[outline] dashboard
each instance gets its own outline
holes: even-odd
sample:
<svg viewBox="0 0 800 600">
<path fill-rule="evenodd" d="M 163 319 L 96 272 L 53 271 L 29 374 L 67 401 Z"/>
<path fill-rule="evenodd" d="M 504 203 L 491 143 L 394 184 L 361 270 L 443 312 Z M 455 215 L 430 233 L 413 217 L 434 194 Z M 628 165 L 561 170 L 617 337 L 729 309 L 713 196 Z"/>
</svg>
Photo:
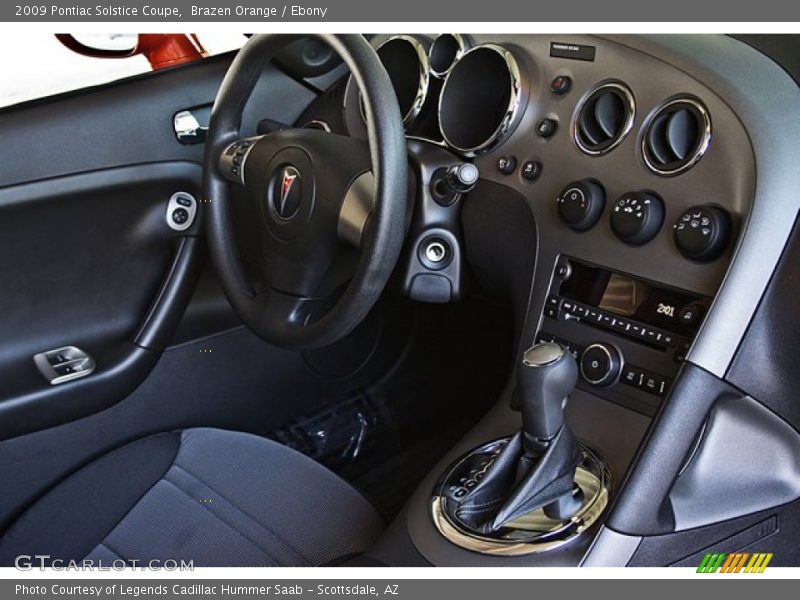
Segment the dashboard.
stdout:
<svg viewBox="0 0 800 600">
<path fill-rule="evenodd" d="M 626 481 L 607 524 L 610 528 L 591 551 L 584 545 L 513 564 L 616 564 L 635 551 L 642 537 L 714 522 L 716 517 L 686 503 L 670 488 L 683 469 L 682 457 L 695 445 L 706 414 L 722 392 L 716 386 L 735 379 L 739 350 L 756 337 L 750 368 L 769 372 L 776 363 L 774 328 L 766 327 L 768 338 L 749 331 L 791 236 L 800 208 L 795 191 L 800 177 L 793 165 L 800 125 L 794 114 L 800 104 L 797 85 L 771 60 L 740 41 L 724 36 L 456 35 L 380 35 L 371 39 L 395 87 L 407 133 L 410 162 L 417 168 L 418 217 L 409 240 L 411 262 L 433 231 L 450 230 L 454 264 L 475 273 L 487 286 L 508 284 L 519 335 L 518 354 L 538 340 L 556 340 L 571 350 L 579 361 L 582 376 L 566 410 L 578 437 L 607 456 L 615 481 Z M 408 505 L 407 532 L 417 550 L 434 564 L 511 564 L 510 560 L 457 552 L 437 535 L 428 518 L 429 491 L 438 475 L 436 468 Z M 445 217 L 429 196 L 430 176 L 449 161 L 475 165 L 481 182 L 449 209 L 459 216 Z M 341 133 L 364 137 L 364 119 L 355 85 L 345 77 L 326 99 L 336 106 Z M 476 445 L 518 427 L 518 416 L 500 405 L 442 462 L 443 466 Z M 643 498 L 670 498 L 673 523 L 645 507 Z M 747 494 L 731 494 L 731 514 L 747 514 Z"/>
<path fill-rule="evenodd" d="M 580 385 L 591 393 L 652 417 L 669 391 L 717 295 L 754 199 L 756 170 L 752 145 L 740 118 L 720 94 L 698 78 L 652 54 L 630 47 L 626 42 L 590 36 L 404 35 L 376 36 L 371 40 L 393 83 L 412 156 L 437 154 L 476 165 L 483 185 L 453 208 L 466 212 L 479 202 L 492 208 L 486 194 L 509 193 L 523 200 L 533 216 L 536 247 L 521 347 L 538 340 L 557 340 L 571 349 L 585 370 Z M 429 234 L 412 238 L 412 244 L 434 239 L 453 250 L 454 260 L 436 278 L 450 277 L 451 299 L 455 299 L 470 251 L 461 239 L 445 236 L 440 217 L 419 226 Z M 366 137 L 365 116 L 356 83 L 346 76 L 337 87 L 341 124 L 328 127 L 356 137 Z M 509 232 L 495 231 L 495 245 L 520 224 L 500 219 L 485 227 L 509 227 Z M 421 167 L 417 189 L 427 190 L 426 170 Z M 405 278 L 412 281 L 427 265 L 417 264 Z M 312 113 L 303 118 L 318 123 L 325 119 Z M 411 252 L 412 262 L 424 252 Z"/>
</svg>

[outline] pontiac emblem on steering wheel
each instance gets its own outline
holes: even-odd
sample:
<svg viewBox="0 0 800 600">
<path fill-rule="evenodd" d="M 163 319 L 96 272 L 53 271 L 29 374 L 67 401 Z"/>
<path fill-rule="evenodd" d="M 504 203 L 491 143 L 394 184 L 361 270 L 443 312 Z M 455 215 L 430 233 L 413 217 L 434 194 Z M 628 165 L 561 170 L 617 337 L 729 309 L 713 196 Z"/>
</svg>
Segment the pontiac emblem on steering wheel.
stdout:
<svg viewBox="0 0 800 600">
<path fill-rule="evenodd" d="M 272 185 L 271 195 L 273 208 L 278 217 L 284 220 L 289 220 L 298 212 L 302 197 L 301 181 L 299 171 L 293 166 L 289 165 L 284 167 L 274 179 Z"/>
</svg>

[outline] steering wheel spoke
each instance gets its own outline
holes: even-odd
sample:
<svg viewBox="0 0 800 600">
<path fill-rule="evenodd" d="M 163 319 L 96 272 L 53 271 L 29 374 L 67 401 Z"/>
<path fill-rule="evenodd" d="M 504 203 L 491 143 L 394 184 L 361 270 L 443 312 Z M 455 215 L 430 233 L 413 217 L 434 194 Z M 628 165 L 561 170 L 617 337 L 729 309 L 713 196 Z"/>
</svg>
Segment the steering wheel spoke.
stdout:
<svg viewBox="0 0 800 600">
<path fill-rule="evenodd" d="M 246 138 L 239 139 L 226 146 L 220 154 L 218 162 L 218 169 L 221 176 L 228 182 L 245 185 L 245 165 L 248 158 L 256 143 L 265 136 L 254 136 Z"/>
</svg>

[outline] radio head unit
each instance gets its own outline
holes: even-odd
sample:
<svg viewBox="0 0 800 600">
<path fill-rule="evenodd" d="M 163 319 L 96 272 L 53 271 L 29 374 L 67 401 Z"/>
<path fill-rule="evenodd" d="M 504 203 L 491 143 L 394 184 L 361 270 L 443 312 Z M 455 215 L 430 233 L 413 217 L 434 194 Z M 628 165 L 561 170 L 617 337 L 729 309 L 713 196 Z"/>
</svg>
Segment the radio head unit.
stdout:
<svg viewBox="0 0 800 600">
<path fill-rule="evenodd" d="M 621 273 L 571 260 L 569 264 L 571 272 L 568 278 L 561 280 L 555 292 L 563 298 L 606 312 L 685 337 L 694 338 L 708 303 L 705 297 L 669 288 Z"/>
<path fill-rule="evenodd" d="M 652 415 L 669 389 L 710 304 L 710 298 L 574 259 L 561 256 L 556 263 L 537 340 L 559 342 L 570 350 L 578 361 L 582 376 L 578 386 L 601 397 L 627 406 L 645 414 Z"/>
</svg>

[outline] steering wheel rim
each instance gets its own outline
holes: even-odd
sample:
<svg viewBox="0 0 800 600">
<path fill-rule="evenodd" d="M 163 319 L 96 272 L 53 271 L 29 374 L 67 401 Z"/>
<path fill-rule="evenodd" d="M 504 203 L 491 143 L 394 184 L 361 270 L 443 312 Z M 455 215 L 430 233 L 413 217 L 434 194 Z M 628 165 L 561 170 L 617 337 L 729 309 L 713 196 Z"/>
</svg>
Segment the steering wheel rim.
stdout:
<svg viewBox="0 0 800 600">
<path fill-rule="evenodd" d="M 207 205 L 207 233 L 211 257 L 226 296 L 243 323 L 268 342 L 287 349 L 303 349 L 323 347 L 341 339 L 366 317 L 387 284 L 402 249 L 407 205 L 407 164 L 405 138 L 400 112 L 390 79 L 374 50 L 362 35 L 313 34 L 343 57 L 362 93 L 367 121 L 369 162 L 374 179 L 374 207 L 361 242 L 361 254 L 351 279 L 324 314 L 312 317 L 302 312 L 300 299 L 273 289 L 257 291 L 251 286 L 238 253 L 232 218 L 230 178 L 224 177 L 220 170 L 220 157 L 240 136 L 242 113 L 263 68 L 283 46 L 303 36 L 266 34 L 252 37 L 235 57 L 222 83 L 213 108 L 206 143 L 204 162 L 203 192 Z"/>
</svg>

